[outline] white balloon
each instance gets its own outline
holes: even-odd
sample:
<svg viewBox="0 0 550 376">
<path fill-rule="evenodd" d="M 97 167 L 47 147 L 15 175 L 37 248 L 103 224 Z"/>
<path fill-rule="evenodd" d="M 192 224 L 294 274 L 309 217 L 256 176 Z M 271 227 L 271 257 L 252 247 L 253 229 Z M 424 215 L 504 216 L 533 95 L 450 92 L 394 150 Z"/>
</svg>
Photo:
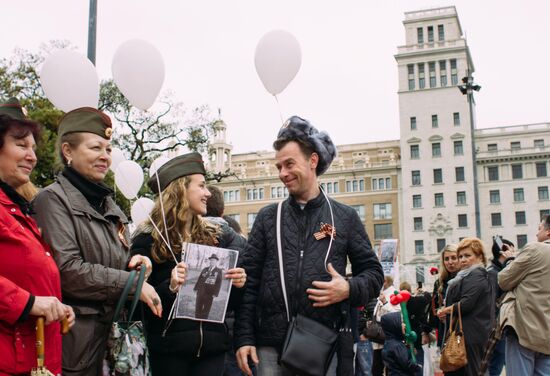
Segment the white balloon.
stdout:
<svg viewBox="0 0 550 376">
<path fill-rule="evenodd" d="M 86 57 L 72 50 L 60 50 L 47 57 L 40 72 L 40 82 L 48 99 L 58 108 L 66 112 L 82 107 L 90 107 L 97 108 L 99 99 L 99 80 L 95 67 Z"/>
<path fill-rule="evenodd" d="M 258 43 L 255 53 L 255 65 L 258 75 L 267 91 L 274 95 L 281 93 L 295 77 L 299 70 L 301 65 L 301 50 L 300 45 L 296 38 L 288 32 L 283 30 L 274 30 L 265 34 Z"/>
<path fill-rule="evenodd" d="M 156 99 L 161 89 L 165 75 L 165 68 L 162 56 L 157 48 L 150 43 L 143 40 L 135 39 L 126 42 L 119 46 L 113 58 L 112 65 L 112 72 L 114 81 L 122 92 L 132 105 L 142 110 L 146 110 L 152 106 Z"/>
<path fill-rule="evenodd" d="M 115 182 L 118 188 L 123 194 L 127 199 L 134 199 L 137 195 L 143 183 L 144 178 L 142 169 L 140 165 L 133 161 L 126 160 L 121 162 L 118 166 L 115 171 Z"/>
<path fill-rule="evenodd" d="M 154 202 L 150 199 L 142 197 L 134 202 L 131 208 L 131 216 L 133 224 L 137 226 L 138 225 L 148 219 L 149 216 L 154 206 Z"/>
<path fill-rule="evenodd" d="M 170 160 L 169 158 L 162 156 L 161 156 L 152 162 L 149 171 L 149 176 L 152 177 L 153 177 L 157 170 L 163 165 Z"/>
<path fill-rule="evenodd" d="M 118 148 L 112 148 L 111 152 L 111 156 L 112 162 L 110 168 L 113 172 L 114 172 L 120 163 L 126 160 L 126 159 L 122 151 Z"/>
</svg>

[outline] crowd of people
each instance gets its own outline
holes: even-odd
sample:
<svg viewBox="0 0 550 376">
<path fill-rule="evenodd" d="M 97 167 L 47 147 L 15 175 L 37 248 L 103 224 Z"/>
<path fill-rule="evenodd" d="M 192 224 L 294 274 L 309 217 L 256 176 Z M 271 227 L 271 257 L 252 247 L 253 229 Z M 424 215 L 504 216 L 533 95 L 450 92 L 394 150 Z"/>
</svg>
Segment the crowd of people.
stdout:
<svg viewBox="0 0 550 376">
<path fill-rule="evenodd" d="M 0 375 L 26 375 L 36 366 L 36 318 L 45 318 L 45 365 L 54 375 L 106 375 L 103 364 L 115 308 L 133 269 L 145 270 L 146 280 L 140 289 L 133 283 L 131 290 L 145 306 L 143 315 L 152 375 L 283 375 L 306 374 L 314 365 L 294 361 L 307 354 L 328 375 L 425 375 L 431 370 L 429 344 L 443 348 L 451 319 L 460 316 L 467 357 L 466 365 L 446 375 L 478 375 L 486 366 L 490 375 L 499 375 L 505 363 L 507 375 L 550 375 L 550 230 L 550 218 L 545 216 L 539 226 L 536 240 L 517 253 L 512 243 L 505 240 L 494 242 L 489 267 L 482 240 L 470 237 L 441 249 L 441 264 L 432 295 L 403 281 L 398 288 L 410 295 L 405 309 L 390 302 L 396 289 L 392 276 L 385 275 L 356 210 L 329 197 L 318 184 L 318 178 L 328 169 L 337 151 L 328 133 L 320 132 L 307 121 L 294 115 L 282 126 L 273 145 L 279 177 L 289 191 L 289 199 L 262 208 L 247 239 L 235 222 L 224 216 L 223 193 L 216 187 L 206 185 L 206 171 L 200 153 L 190 153 L 170 159 L 147 182 L 156 199 L 150 215 L 130 236 L 127 217 L 112 198 L 112 189 L 103 183 L 110 167 L 112 125 L 109 116 L 95 108 L 79 108 L 67 113 L 59 122 L 56 150 L 61 168 L 54 183 L 38 191 L 29 179 L 37 160 L 35 150 L 41 126 L 26 117 L 17 99 L 0 104 L 0 291 Z M 219 252 L 205 254 L 209 265 L 199 270 L 193 290 L 196 295 L 195 318 L 173 318 L 171 311 L 179 292 L 189 281 L 190 268 L 183 258 L 187 242 L 238 251 L 238 266 L 225 269 L 218 266 Z M 316 349 L 307 346 L 315 341 L 298 329 L 306 324 L 334 334 L 328 355 L 315 360 Z M 224 323 L 207 320 L 223 281 L 232 285 Z M 59 322 L 65 322 L 71 330 L 62 336 Z M 491 339 L 496 342 L 492 356 L 486 350 Z M 352 273 L 345 274 L 349 262 Z"/>
</svg>

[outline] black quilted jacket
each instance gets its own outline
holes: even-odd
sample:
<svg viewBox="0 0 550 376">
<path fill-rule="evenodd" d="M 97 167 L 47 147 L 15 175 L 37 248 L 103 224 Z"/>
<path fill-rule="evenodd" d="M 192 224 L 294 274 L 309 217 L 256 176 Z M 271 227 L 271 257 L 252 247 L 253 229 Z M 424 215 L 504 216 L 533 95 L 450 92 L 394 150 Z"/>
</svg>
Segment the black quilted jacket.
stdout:
<svg viewBox="0 0 550 376">
<path fill-rule="evenodd" d="M 246 249 L 241 260 L 248 276 L 244 295 L 235 324 L 235 342 L 236 348 L 247 345 L 280 347 L 284 338 L 288 323 L 285 305 L 281 286 L 277 253 L 276 224 L 277 204 L 272 204 L 262 209 L 256 218 Z M 331 223 L 329 206 L 322 194 L 310 201 L 302 210 L 292 196 L 283 203 L 281 227 L 285 281 L 289 305 L 295 296 L 300 251 L 303 250 L 302 277 L 299 285 L 298 312 L 334 328 L 341 318 L 340 304 L 322 308 L 314 308 L 311 301 L 307 298 L 306 289 L 312 286 L 312 281 L 330 281 L 331 277 L 325 270 L 324 262 L 329 242 L 329 237 L 317 241 L 313 234 L 319 231 L 322 222 Z M 331 199 L 334 216 L 336 235 L 328 260 L 341 275 L 345 275 L 347 257 L 351 261 L 353 277 L 350 281 L 350 302 L 352 306 L 361 306 L 379 294 L 383 281 L 383 271 L 375 254 L 372 250 L 370 241 L 358 216 L 354 209 Z"/>
</svg>

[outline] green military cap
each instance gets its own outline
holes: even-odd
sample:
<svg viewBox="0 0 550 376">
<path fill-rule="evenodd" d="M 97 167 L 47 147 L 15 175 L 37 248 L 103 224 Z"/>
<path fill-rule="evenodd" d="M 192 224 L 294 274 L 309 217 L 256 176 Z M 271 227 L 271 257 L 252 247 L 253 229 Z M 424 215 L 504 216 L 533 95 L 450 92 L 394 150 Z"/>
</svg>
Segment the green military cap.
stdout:
<svg viewBox="0 0 550 376">
<path fill-rule="evenodd" d="M 94 133 L 108 140 L 111 138 L 112 132 L 112 123 L 110 117 L 101 111 L 91 107 L 83 107 L 71 111 L 65 114 L 60 121 L 58 129 L 58 136 L 61 137 L 64 135 L 69 133 L 82 132 Z"/>
<path fill-rule="evenodd" d="M 12 97 L 6 102 L 0 104 L 0 115 L 7 115 L 16 120 L 25 120 L 26 118 L 23 109 L 21 105 L 17 99 Z"/>
<path fill-rule="evenodd" d="M 160 190 L 162 191 L 173 181 L 184 176 L 195 174 L 200 174 L 205 175 L 206 173 L 202 157 L 199 153 L 194 152 L 175 157 L 161 166 L 153 176 L 151 176 L 147 184 L 154 193 L 159 193 L 158 191 L 157 174 L 160 184 Z"/>
</svg>

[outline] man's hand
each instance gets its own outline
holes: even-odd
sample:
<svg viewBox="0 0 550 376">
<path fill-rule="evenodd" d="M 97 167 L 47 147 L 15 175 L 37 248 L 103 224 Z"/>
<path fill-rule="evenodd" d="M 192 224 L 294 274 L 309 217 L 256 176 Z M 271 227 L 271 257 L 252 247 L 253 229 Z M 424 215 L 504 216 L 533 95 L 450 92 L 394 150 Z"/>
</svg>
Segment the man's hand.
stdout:
<svg viewBox="0 0 550 376">
<path fill-rule="evenodd" d="M 242 346 L 237 350 L 236 355 L 237 362 L 239 367 L 246 375 L 251 376 L 253 375 L 251 370 L 248 364 L 248 359 L 249 355 L 255 365 L 259 365 L 259 360 L 257 355 L 255 346 Z"/>
<path fill-rule="evenodd" d="M 331 274 L 332 278 L 330 282 L 315 281 L 311 284 L 316 288 L 311 288 L 307 289 L 308 297 L 310 300 L 314 301 L 313 306 L 316 307 L 325 307 L 337 303 L 346 299 L 349 297 L 350 289 L 349 282 L 334 269 L 331 263 L 329 263 L 327 271 Z"/>
</svg>

